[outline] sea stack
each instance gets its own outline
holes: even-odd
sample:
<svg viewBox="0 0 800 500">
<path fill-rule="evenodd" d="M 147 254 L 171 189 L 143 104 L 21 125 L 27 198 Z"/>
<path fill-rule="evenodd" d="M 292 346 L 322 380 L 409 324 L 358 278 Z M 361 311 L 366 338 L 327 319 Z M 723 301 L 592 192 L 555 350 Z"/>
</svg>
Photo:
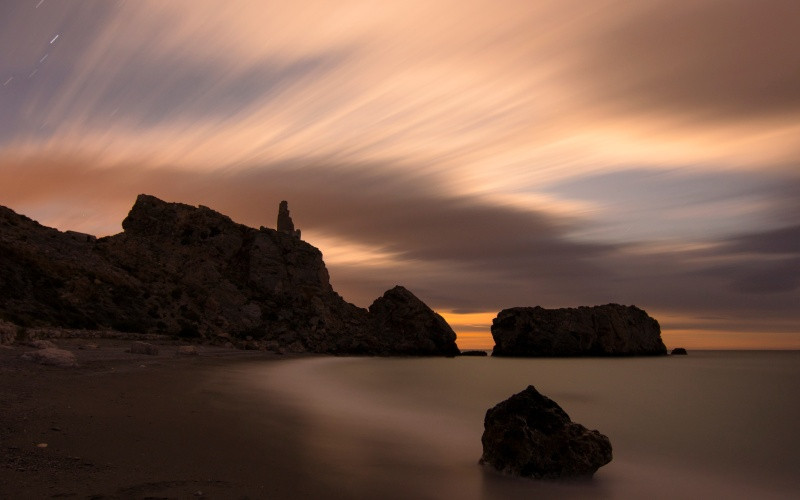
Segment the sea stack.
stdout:
<svg viewBox="0 0 800 500">
<path fill-rule="evenodd" d="M 493 321 L 491 332 L 495 342 L 492 356 L 546 357 L 569 356 L 607 356 L 664 355 L 668 352 L 662 341 L 658 322 L 643 310 L 636 307 L 616 304 L 608 304 L 603 306 L 551 309 L 536 307 L 519 307 L 502 310 Z"/>
</svg>

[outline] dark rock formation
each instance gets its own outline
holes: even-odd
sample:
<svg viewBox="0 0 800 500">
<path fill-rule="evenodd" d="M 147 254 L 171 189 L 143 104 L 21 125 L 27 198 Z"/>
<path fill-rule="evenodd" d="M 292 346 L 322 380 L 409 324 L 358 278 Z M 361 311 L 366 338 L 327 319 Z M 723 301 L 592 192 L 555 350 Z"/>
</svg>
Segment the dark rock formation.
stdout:
<svg viewBox="0 0 800 500">
<path fill-rule="evenodd" d="M 601 306 L 555 309 L 545 309 L 541 307 L 521 307 L 502 310 L 493 321 L 491 332 L 495 342 L 492 356 L 614 356 L 637 355 L 666 355 L 666 348 L 661 340 L 659 323 L 644 311 L 634 306 L 609 304 Z"/>
<path fill-rule="evenodd" d="M 280 201 L 277 222 L 277 231 L 300 238 L 301 233 L 299 229 L 296 230 L 288 208 L 288 201 Z"/>
<path fill-rule="evenodd" d="M 41 225 L 0 206 L 0 319 L 26 328 L 53 326 L 64 328 L 97 329 L 230 341 L 251 348 L 272 348 L 286 352 L 307 352 L 347 354 L 424 354 L 449 355 L 456 351 L 455 336 L 443 320 L 406 290 L 394 292 L 373 304 L 374 314 L 347 302 L 332 289 L 320 250 L 299 239 L 285 203 L 281 203 L 280 231 L 263 227 L 257 230 L 237 223 L 210 208 L 165 202 L 151 196 L 141 194 L 123 223 L 123 233 L 98 239 L 77 237 Z"/>
<path fill-rule="evenodd" d="M 528 386 L 525 390 L 496 405 L 486 413 L 482 438 L 483 453 L 479 463 L 488 465 L 501 472 L 519 476 L 549 479 L 590 476 L 599 468 L 612 460 L 612 448 L 608 438 L 595 430 L 589 430 L 577 423 L 573 423 L 568 415 L 557 403 L 542 395 L 532 386 Z"/>
<path fill-rule="evenodd" d="M 133 354 L 155 355 L 159 355 L 159 349 L 157 346 L 150 343 L 139 341 L 135 341 L 131 346 L 128 351 Z"/>
<path fill-rule="evenodd" d="M 489 356 L 487 352 L 482 350 L 465 350 L 467 351 L 463 351 L 459 354 L 462 356 L 483 357 Z"/>
<path fill-rule="evenodd" d="M 395 354 L 416 355 L 425 355 L 440 354 L 454 356 L 460 353 L 455 343 L 456 335 L 444 319 L 402 286 L 396 286 L 374 301 L 369 308 L 371 319 L 371 328 L 381 342 L 381 349 Z"/>
<path fill-rule="evenodd" d="M 672 355 L 686 355 L 688 354 L 686 349 L 684 348 L 679 347 L 677 348 L 672 349 L 671 354 Z"/>
</svg>

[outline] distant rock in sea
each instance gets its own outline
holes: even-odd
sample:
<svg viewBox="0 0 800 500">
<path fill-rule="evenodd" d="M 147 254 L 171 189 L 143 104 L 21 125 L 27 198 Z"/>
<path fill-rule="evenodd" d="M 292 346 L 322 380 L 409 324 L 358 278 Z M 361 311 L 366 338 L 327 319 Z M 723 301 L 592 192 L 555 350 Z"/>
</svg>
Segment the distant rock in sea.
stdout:
<svg viewBox="0 0 800 500">
<path fill-rule="evenodd" d="M 681 347 L 679 347 L 672 349 L 673 350 L 669 353 L 672 355 L 686 355 L 688 354 L 686 349 Z"/>
<path fill-rule="evenodd" d="M 122 225 L 123 233 L 101 238 L 48 228 L 0 206 L 0 318 L 20 327 L 55 327 L 172 335 L 184 338 L 229 342 L 250 348 L 271 348 L 277 351 L 346 354 L 378 354 L 451 355 L 458 352 L 453 331 L 440 316 L 402 287 L 391 290 L 367 310 L 348 303 L 332 289 L 321 251 L 301 239 L 299 230 L 294 227 L 286 200 L 279 204 L 277 229 L 246 227 L 207 207 L 165 202 L 153 196 L 140 195 Z"/>
<path fill-rule="evenodd" d="M 460 353 L 461 356 L 476 357 L 484 357 L 489 356 L 487 352 L 483 350 L 465 350 Z"/>
<path fill-rule="evenodd" d="M 480 462 L 506 474 L 543 479 L 553 479 L 591 476 L 602 466 L 612 461 L 612 448 L 608 437 L 595 430 L 589 430 L 582 425 L 572 422 L 567 413 L 554 401 L 538 392 L 532 385 L 486 411 L 482 439 L 483 452 Z"/>
<path fill-rule="evenodd" d="M 617 304 L 608 304 L 601 306 L 553 309 L 538 307 L 519 307 L 502 310 L 493 321 L 491 332 L 495 342 L 492 356 L 528 356 L 532 357 L 662 355 L 668 353 L 662 341 L 658 322 L 641 309 L 634 306 L 625 306 Z"/>
</svg>

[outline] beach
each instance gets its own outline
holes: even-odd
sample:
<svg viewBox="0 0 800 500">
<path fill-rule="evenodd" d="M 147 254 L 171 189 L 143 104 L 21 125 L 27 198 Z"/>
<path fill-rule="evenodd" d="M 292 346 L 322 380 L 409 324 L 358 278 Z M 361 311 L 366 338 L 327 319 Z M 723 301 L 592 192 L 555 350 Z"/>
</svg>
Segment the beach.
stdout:
<svg viewBox="0 0 800 500">
<path fill-rule="evenodd" d="M 55 341 L 59 347 L 75 352 L 80 366 L 74 368 L 45 366 L 21 359 L 22 353 L 35 350 L 29 347 L 0 347 L 0 437 L 3 455 L 0 467 L 0 497 L 5 498 L 241 498 L 262 498 L 281 493 L 281 486 L 273 481 L 266 485 L 264 467 L 280 468 L 279 459 L 272 460 L 281 446 L 275 439 L 267 442 L 257 439 L 258 426 L 243 423 L 247 414 L 247 401 L 233 401 L 213 386 L 207 375 L 248 360 L 268 360 L 275 355 L 224 348 L 200 347 L 200 356 L 177 357 L 175 345 L 159 345 L 159 356 L 126 353 L 131 341 L 69 339 Z M 79 350 L 86 344 L 97 346 Z"/>
<path fill-rule="evenodd" d="M 202 346 L 198 356 L 178 356 L 176 343 L 161 343 L 158 356 L 126 353 L 130 341 L 58 339 L 57 346 L 75 352 L 80 366 L 68 368 L 38 365 L 20 357 L 32 347 L 0 347 L 0 435 L 3 457 L 0 467 L 0 498 L 431 498 L 608 498 L 791 498 L 800 486 L 796 473 L 800 460 L 800 433 L 795 429 L 800 410 L 796 389 L 798 352 L 693 352 L 687 357 L 558 359 L 286 357 L 261 352 Z M 478 465 L 484 411 L 529 383 L 555 400 L 578 422 L 607 434 L 614 448 L 614 460 L 588 480 L 568 482 L 527 480 L 501 476 Z"/>
</svg>

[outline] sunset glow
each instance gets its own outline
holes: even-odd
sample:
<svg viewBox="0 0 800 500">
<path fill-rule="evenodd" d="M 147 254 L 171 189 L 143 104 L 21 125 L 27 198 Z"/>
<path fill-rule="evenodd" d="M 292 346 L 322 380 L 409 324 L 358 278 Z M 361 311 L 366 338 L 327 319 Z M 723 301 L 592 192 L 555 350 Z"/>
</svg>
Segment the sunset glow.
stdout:
<svg viewBox="0 0 800 500">
<path fill-rule="evenodd" d="M 138 193 L 212 208 L 246 225 L 274 227 L 279 200 L 287 200 L 304 239 L 322 251 L 335 289 L 347 300 L 364 307 L 394 284 L 404 285 L 452 323 L 461 348 L 491 349 L 490 322 L 500 309 L 517 306 L 571 307 L 615 302 L 640 306 L 660 321 L 668 347 L 800 349 L 800 9 L 798 1 L 769 0 L 765 2 L 697 0 L 630 2 L 441 0 L 389 2 L 151 0 L 59 2 L 11 0 L 0 5 L 0 204 L 50 226 L 101 235 L 115 234 Z"/>
</svg>

